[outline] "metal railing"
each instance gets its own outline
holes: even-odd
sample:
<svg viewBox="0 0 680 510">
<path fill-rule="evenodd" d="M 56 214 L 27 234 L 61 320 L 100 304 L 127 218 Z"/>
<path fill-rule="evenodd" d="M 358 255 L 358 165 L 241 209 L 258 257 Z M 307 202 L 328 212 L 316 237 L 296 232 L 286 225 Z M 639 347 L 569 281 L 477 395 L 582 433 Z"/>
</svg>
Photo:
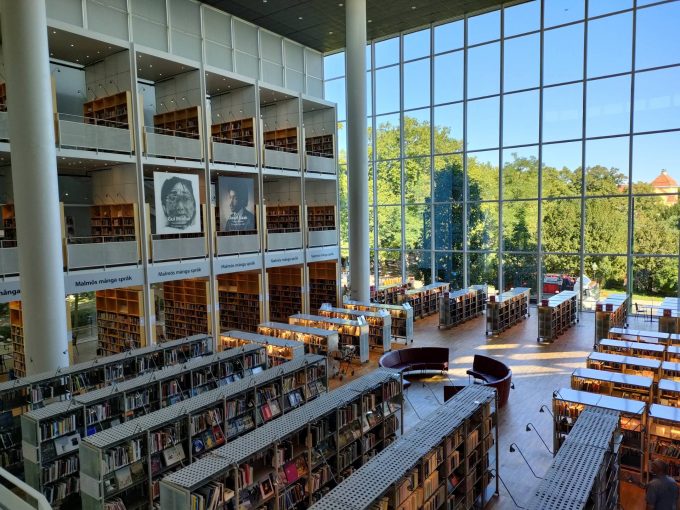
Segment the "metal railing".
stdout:
<svg viewBox="0 0 680 510">
<path fill-rule="evenodd" d="M 62 113 L 57 113 L 57 143 L 59 148 L 70 148 L 130 154 L 133 153 L 132 134 L 127 123 L 106 119 L 100 119 Z"/>
</svg>

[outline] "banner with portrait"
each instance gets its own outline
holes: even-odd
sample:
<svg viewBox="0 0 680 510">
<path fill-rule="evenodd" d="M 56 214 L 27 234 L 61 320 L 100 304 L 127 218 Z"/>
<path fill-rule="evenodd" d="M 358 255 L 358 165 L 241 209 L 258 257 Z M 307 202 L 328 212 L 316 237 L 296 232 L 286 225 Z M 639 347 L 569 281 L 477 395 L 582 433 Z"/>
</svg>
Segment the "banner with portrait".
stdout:
<svg viewBox="0 0 680 510">
<path fill-rule="evenodd" d="M 199 175 L 175 173 L 154 172 L 155 218 L 156 234 L 201 233 L 199 186 Z"/>
<path fill-rule="evenodd" d="M 251 177 L 235 177 L 219 176 L 218 181 L 219 204 L 220 220 L 220 230 L 224 232 L 235 231 L 251 231 L 256 230 L 255 211 L 255 180 Z"/>
</svg>

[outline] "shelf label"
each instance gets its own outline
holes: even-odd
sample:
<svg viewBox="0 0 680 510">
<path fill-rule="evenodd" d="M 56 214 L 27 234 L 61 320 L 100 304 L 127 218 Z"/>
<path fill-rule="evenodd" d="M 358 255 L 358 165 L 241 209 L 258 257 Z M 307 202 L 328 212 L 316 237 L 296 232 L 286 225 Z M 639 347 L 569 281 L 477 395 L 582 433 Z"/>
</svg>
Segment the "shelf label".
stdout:
<svg viewBox="0 0 680 510">
<path fill-rule="evenodd" d="M 0 303 L 7 303 L 7 302 L 20 300 L 21 298 L 20 284 L 19 279 L 14 280 L 5 280 L 0 283 Z"/>
<path fill-rule="evenodd" d="M 214 260 L 214 272 L 217 274 L 221 274 L 232 273 L 257 269 L 261 269 L 261 256 L 258 254 L 252 254 L 254 255 L 242 256 L 221 257 Z"/>
<path fill-rule="evenodd" d="M 339 250 L 337 246 L 329 246 L 331 247 L 311 248 L 307 250 L 307 256 L 308 262 L 320 261 L 325 260 L 337 260 L 339 257 Z"/>
<path fill-rule="evenodd" d="M 203 260 L 196 262 L 174 263 L 154 264 L 149 267 L 149 282 L 154 283 L 192 278 L 209 276 L 209 268 L 207 260 Z"/>
<path fill-rule="evenodd" d="M 144 281 L 142 268 L 135 267 L 134 268 L 112 269 L 92 271 L 81 271 L 64 274 L 64 282 L 66 295 L 99 290 L 132 286 L 143 285 Z"/>
<path fill-rule="evenodd" d="M 273 252 L 268 252 L 265 256 L 266 267 L 276 267 L 299 264 L 303 263 L 303 255 L 301 250 L 294 250 L 296 251 Z"/>
</svg>

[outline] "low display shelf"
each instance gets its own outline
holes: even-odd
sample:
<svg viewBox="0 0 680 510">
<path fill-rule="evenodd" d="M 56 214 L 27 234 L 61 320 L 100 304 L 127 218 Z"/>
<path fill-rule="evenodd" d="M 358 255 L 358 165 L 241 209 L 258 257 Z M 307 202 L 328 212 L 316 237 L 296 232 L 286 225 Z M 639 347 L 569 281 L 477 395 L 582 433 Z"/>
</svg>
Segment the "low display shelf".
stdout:
<svg viewBox="0 0 680 510">
<path fill-rule="evenodd" d="M 676 481 L 680 481 L 680 411 L 677 406 L 672 406 L 653 404 L 649 410 L 649 428 L 648 459 L 647 466 L 649 467 L 653 461 L 658 459 L 666 462 L 669 468 L 669 476 L 673 477 Z"/>
<path fill-rule="evenodd" d="M 553 451 L 557 453 L 574 426 L 583 410 L 588 406 L 611 410 L 620 413 L 619 426 L 623 435 L 621 450 L 621 479 L 626 481 L 629 477 L 641 483 L 645 482 L 645 455 L 646 441 L 647 407 L 644 402 L 575 390 L 568 388 L 562 388 L 553 392 L 553 414 L 554 420 Z"/>
<path fill-rule="evenodd" d="M 543 299 L 538 309 L 538 333 L 537 342 L 541 341 L 552 342 L 560 335 L 578 321 L 578 297 L 576 292 L 572 291 L 562 291 L 548 299 Z"/>
<path fill-rule="evenodd" d="M 487 290 L 486 286 L 473 286 L 467 289 L 461 289 L 443 293 L 439 298 L 440 302 L 439 307 L 439 328 L 449 328 L 455 326 L 478 316 L 483 313 L 485 304 L 487 297 Z"/>
<path fill-rule="evenodd" d="M 377 287 L 371 286 L 370 291 L 370 297 L 372 301 L 385 304 L 398 304 L 402 302 L 402 296 L 408 287 L 407 283 L 398 282 L 387 284 Z"/>
<path fill-rule="evenodd" d="M 670 342 L 670 333 L 645 330 L 641 330 L 619 327 L 614 327 L 609 329 L 608 338 L 613 339 L 646 343 L 661 344 L 668 345 Z"/>
<path fill-rule="evenodd" d="M 356 320 L 319 316 L 321 315 L 299 314 L 294 314 L 289 317 L 289 323 L 297 325 L 337 331 L 339 336 L 339 349 L 350 348 L 354 350 L 354 355 L 362 363 L 368 362 L 369 358 L 369 328 L 365 319 L 359 316 Z"/>
<path fill-rule="evenodd" d="M 680 298 L 674 297 L 666 297 L 657 308 L 658 328 L 659 332 L 667 332 L 672 334 L 676 334 L 680 333 Z"/>
<path fill-rule="evenodd" d="M 347 476 L 394 441 L 403 423 L 402 394 L 402 380 L 396 372 L 378 369 L 318 398 L 314 401 L 289 413 L 286 419 L 267 424 L 251 433 L 215 450 L 210 458 L 201 459 L 161 480 L 160 499 L 162 510 L 203 510 L 219 508 L 214 502 L 228 502 L 228 508 L 269 508 L 277 510 L 308 506 L 328 490 L 335 480 Z"/>
<path fill-rule="evenodd" d="M 19 477 L 23 476 L 24 468 L 22 452 L 20 415 L 32 409 L 38 409 L 52 403 L 70 399 L 74 396 L 135 377 L 154 369 L 169 366 L 208 354 L 211 348 L 212 339 L 205 336 L 197 336 L 147 347 L 62 368 L 57 370 L 0 383 L 0 402 L 2 406 L 2 413 L 0 417 L 0 434 L 4 438 L 0 450 L 0 466 Z"/>
<path fill-rule="evenodd" d="M 529 314 L 529 307 L 530 288 L 519 287 L 503 293 L 499 296 L 490 296 L 487 302 L 486 334 L 498 334 L 516 324 Z"/>
<path fill-rule="evenodd" d="M 403 295 L 403 302 L 409 303 L 413 309 L 414 317 L 420 318 L 439 313 L 439 297 L 449 291 L 449 283 L 437 282 L 419 288 L 406 290 Z"/>
<path fill-rule="evenodd" d="M 162 478 L 196 461 L 217 448 L 267 423 L 275 423 L 277 419 L 326 393 L 327 383 L 326 359 L 317 355 L 306 355 L 301 358 L 230 383 L 182 402 L 135 419 L 84 439 L 80 448 L 83 509 L 88 510 L 108 510 L 117 499 L 124 498 L 127 508 L 160 508 L 160 482 Z M 130 485 L 120 486 L 118 482 L 120 471 L 126 472 L 126 466 L 106 461 L 135 443 L 140 452 L 138 475 Z"/>
<path fill-rule="evenodd" d="M 319 316 L 332 317 L 344 319 L 357 320 L 359 316 L 365 319 L 369 327 L 369 348 L 378 350 L 381 352 L 389 352 L 391 348 L 392 335 L 391 334 L 391 316 L 388 311 L 383 309 L 376 311 L 366 311 L 352 310 L 345 308 L 335 308 L 329 303 L 324 303 L 319 309 Z"/>
<path fill-rule="evenodd" d="M 243 331 L 234 330 L 225 332 L 220 335 L 220 349 L 228 349 L 250 344 L 258 345 L 265 347 L 267 354 L 270 366 L 275 366 L 286 362 L 292 360 L 300 358 L 305 355 L 305 344 L 295 340 L 290 340 Z"/>
<path fill-rule="evenodd" d="M 652 404 L 654 397 L 654 385 L 651 377 L 624 374 L 587 368 L 578 368 L 572 373 L 571 380 L 571 389 L 623 398 L 643 401 L 648 404 Z"/>
<path fill-rule="evenodd" d="M 669 345 L 666 349 L 666 361 L 668 361 L 676 363 L 680 363 L 680 346 L 676 345 Z"/>
<path fill-rule="evenodd" d="M 266 322 L 258 325 L 258 333 L 264 335 L 301 342 L 305 344 L 305 353 L 311 353 L 325 355 L 333 351 L 338 350 L 339 342 L 339 335 L 337 331 L 330 330 L 312 327 L 308 327 L 291 324 L 272 322 Z"/>
<path fill-rule="evenodd" d="M 446 403 L 421 421 L 418 426 L 393 443 L 352 474 L 312 506 L 310 510 L 343 510 L 351 508 L 382 509 L 390 508 L 434 510 L 438 508 L 451 508 L 460 509 L 485 508 L 493 496 L 498 494 L 498 438 L 495 393 L 491 388 L 472 385 L 465 388 Z"/>
<path fill-rule="evenodd" d="M 598 343 L 598 348 L 599 352 L 638 357 L 643 358 L 656 359 L 661 361 L 666 358 L 666 346 L 658 344 L 652 344 L 610 339 L 601 339 Z"/>
<path fill-rule="evenodd" d="M 661 361 L 652 359 L 597 352 L 593 352 L 588 355 L 586 362 L 587 367 L 599 370 L 603 370 L 627 374 L 644 376 L 653 378 L 655 382 L 659 380 L 661 373 Z"/>
<path fill-rule="evenodd" d="M 343 307 L 351 310 L 368 311 L 376 312 L 381 310 L 385 310 L 389 312 L 392 318 L 391 331 L 391 335 L 393 339 L 403 339 L 405 343 L 413 342 L 413 308 L 407 303 L 400 305 L 394 305 L 378 303 L 363 302 L 345 299 L 343 303 Z"/>
<path fill-rule="evenodd" d="M 627 323 L 629 300 L 628 294 L 610 294 L 607 298 L 596 303 L 595 320 L 595 345 L 601 338 L 607 338 L 610 329 L 616 327 L 627 327 Z"/>
<path fill-rule="evenodd" d="M 657 386 L 657 393 L 655 402 L 663 405 L 676 407 L 680 407 L 680 382 L 667 379 L 660 379 Z"/>
</svg>

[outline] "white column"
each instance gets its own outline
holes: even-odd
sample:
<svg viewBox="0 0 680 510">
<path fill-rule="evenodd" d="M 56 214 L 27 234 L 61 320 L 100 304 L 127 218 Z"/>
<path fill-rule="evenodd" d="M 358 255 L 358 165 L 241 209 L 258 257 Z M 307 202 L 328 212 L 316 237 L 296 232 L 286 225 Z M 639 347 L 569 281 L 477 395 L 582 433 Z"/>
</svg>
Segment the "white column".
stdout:
<svg viewBox="0 0 680 510">
<path fill-rule="evenodd" d="M 6 80 L 13 183 L 16 219 L 27 375 L 68 365 L 68 352 L 60 213 L 55 144 L 52 94 L 47 31 L 45 0 L 2 0 L 2 39 Z"/>
<path fill-rule="evenodd" d="M 346 84 L 347 130 L 348 195 L 349 215 L 349 250 L 351 299 L 368 301 L 370 296 L 369 227 L 368 188 L 368 171 L 366 73 L 366 0 L 346 0 Z"/>
</svg>

